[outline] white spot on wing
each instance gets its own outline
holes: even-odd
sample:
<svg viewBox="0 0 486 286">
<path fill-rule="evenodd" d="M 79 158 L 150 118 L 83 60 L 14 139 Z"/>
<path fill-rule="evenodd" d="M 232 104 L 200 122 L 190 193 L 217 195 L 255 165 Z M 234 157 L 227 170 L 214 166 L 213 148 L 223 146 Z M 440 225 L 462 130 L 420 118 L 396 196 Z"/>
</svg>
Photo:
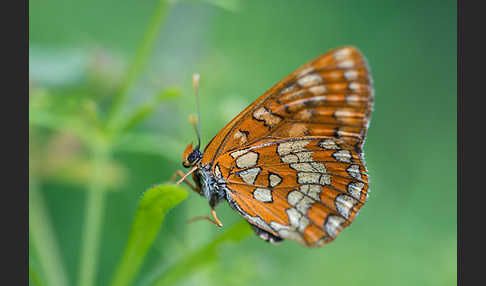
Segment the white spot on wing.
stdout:
<svg viewBox="0 0 486 286">
<path fill-rule="evenodd" d="M 349 56 L 350 56 L 351 52 L 352 51 L 348 48 L 344 48 L 335 52 L 334 55 L 335 60 L 340 60 L 345 58 Z"/>
<path fill-rule="evenodd" d="M 322 190 L 321 186 L 317 185 L 301 185 L 300 188 L 301 192 L 303 192 L 303 193 L 317 201 L 320 201 L 320 194 Z"/>
<path fill-rule="evenodd" d="M 327 90 L 327 89 L 325 85 L 317 85 L 319 86 L 314 86 L 309 88 L 309 91 L 315 95 L 324 94 Z"/>
<path fill-rule="evenodd" d="M 325 165 L 323 163 L 315 162 L 313 162 L 309 163 L 311 164 L 315 171 L 319 172 L 320 173 L 327 173 L 327 171 Z"/>
<path fill-rule="evenodd" d="M 356 82 L 351 82 L 348 87 L 349 87 L 350 90 L 355 91 L 359 90 L 360 88 L 360 84 Z"/>
<path fill-rule="evenodd" d="M 344 194 L 340 194 L 342 195 L 337 196 L 335 200 L 336 207 L 338 211 L 341 215 L 347 219 L 349 219 L 353 206 L 357 203 L 356 199 L 350 196 Z"/>
<path fill-rule="evenodd" d="M 359 96 L 355 94 L 351 94 L 347 96 L 346 95 L 346 100 L 348 104 L 355 104 L 359 102 L 360 100 L 360 96 Z"/>
<path fill-rule="evenodd" d="M 357 199 L 361 199 L 361 193 L 363 189 L 364 185 L 364 183 L 360 182 L 352 182 L 348 184 L 347 189 L 347 190 L 351 195 L 352 196 Z"/>
<path fill-rule="evenodd" d="M 299 172 L 298 175 L 298 183 L 301 184 L 319 184 L 319 179 L 321 174 L 317 173 L 309 173 Z"/>
<path fill-rule="evenodd" d="M 281 157 L 282 162 L 287 163 L 297 163 L 299 161 L 297 156 L 293 154 L 291 154 Z"/>
<path fill-rule="evenodd" d="M 309 163 L 295 163 L 290 165 L 290 167 L 297 171 L 302 172 L 313 172 L 326 173 L 326 169 L 324 165 L 321 163 L 316 162 L 313 162 Z"/>
<path fill-rule="evenodd" d="M 334 237 L 336 237 L 339 232 L 340 232 L 342 228 L 341 224 L 345 221 L 345 219 L 339 216 L 335 215 L 329 215 L 325 224 L 324 227 L 329 236 Z"/>
<path fill-rule="evenodd" d="M 299 230 L 299 232 L 304 232 L 305 228 L 309 225 L 310 222 L 308 218 L 302 215 L 300 212 L 293 208 L 290 208 L 286 210 L 286 212 L 289 218 L 290 225 L 291 225 Z"/>
<path fill-rule="evenodd" d="M 250 151 L 248 150 L 237 150 L 239 151 L 232 152 L 230 155 L 234 158 L 236 158 Z"/>
<path fill-rule="evenodd" d="M 355 70 L 349 70 L 344 73 L 344 77 L 348 80 L 356 80 L 358 76 L 358 72 Z"/>
<path fill-rule="evenodd" d="M 241 169 L 246 168 L 253 167 L 257 164 L 258 158 L 258 153 L 252 152 L 248 152 L 245 154 L 240 156 L 236 161 L 236 163 L 237 167 Z"/>
<path fill-rule="evenodd" d="M 261 170 L 258 166 L 257 168 L 253 168 L 242 171 L 237 174 L 242 178 L 242 180 L 246 183 L 252 185 L 253 185 L 258 175 L 261 171 Z"/>
<path fill-rule="evenodd" d="M 297 171 L 304 172 L 313 172 L 314 170 L 314 169 L 310 163 L 293 163 L 295 164 L 291 164 L 290 167 Z"/>
<path fill-rule="evenodd" d="M 340 149 L 338 145 L 332 140 L 330 139 L 326 139 L 326 140 L 319 142 L 319 146 L 324 149 Z"/>
<path fill-rule="evenodd" d="M 313 199 L 306 196 L 305 196 L 297 203 L 296 207 L 301 213 L 306 214 L 308 209 L 311 207 L 314 202 L 314 200 Z"/>
<path fill-rule="evenodd" d="M 270 187 L 274 187 L 280 184 L 282 180 L 281 177 L 275 174 L 270 174 L 269 177 Z"/>
<path fill-rule="evenodd" d="M 271 127 L 277 124 L 281 121 L 281 118 L 273 114 L 264 107 L 260 107 L 260 108 L 256 110 L 253 114 L 253 116 L 255 119 L 264 121 L 266 125 Z"/>
<path fill-rule="evenodd" d="M 299 162 L 310 162 L 314 161 L 312 157 L 312 153 L 314 152 L 300 152 L 296 154 L 298 156 L 299 160 Z"/>
<path fill-rule="evenodd" d="M 253 193 L 254 198 L 259 201 L 262 202 L 266 203 L 274 201 L 273 200 L 272 195 L 272 191 L 268 189 L 262 188 L 256 188 Z"/>
<path fill-rule="evenodd" d="M 302 214 L 297 211 L 297 210 L 293 208 L 290 208 L 286 210 L 286 212 L 289 218 L 290 225 L 294 226 L 298 226 L 299 225 L 299 221 L 302 216 Z"/>
<path fill-rule="evenodd" d="M 303 77 L 298 80 L 298 84 L 303 87 L 308 87 L 316 85 L 322 82 L 322 78 L 319 75 L 314 73 L 315 74 L 310 74 Z"/>
<path fill-rule="evenodd" d="M 338 151 L 333 153 L 332 155 L 337 161 L 347 163 L 351 163 L 352 154 L 351 153 L 349 150 L 340 150 Z"/>
<path fill-rule="evenodd" d="M 337 117 L 352 117 L 353 115 L 353 113 L 352 113 L 347 110 L 338 110 L 336 111 L 335 111 L 334 115 Z"/>
<path fill-rule="evenodd" d="M 306 151 L 305 146 L 311 141 L 305 140 L 301 140 L 297 141 L 292 141 L 281 143 L 278 145 L 277 150 L 278 154 L 282 156 L 292 153 Z"/>
<path fill-rule="evenodd" d="M 295 190 L 293 191 L 292 191 L 288 194 L 287 199 L 290 205 L 294 206 L 305 196 L 300 192 Z"/>
<path fill-rule="evenodd" d="M 270 225 L 279 235 L 279 236 L 285 239 L 293 240 L 305 245 L 305 242 L 300 233 L 298 232 L 294 229 L 288 226 L 283 225 L 273 221 L 269 223 L 271 224 Z"/>
<path fill-rule="evenodd" d="M 320 184 L 323 185 L 330 185 L 331 183 L 331 176 L 327 174 L 323 174 L 320 179 Z"/>
<path fill-rule="evenodd" d="M 358 165 L 351 165 L 351 166 L 346 169 L 346 170 L 350 176 L 356 179 L 361 179 L 361 174 L 360 169 Z"/>
<path fill-rule="evenodd" d="M 350 60 L 344 60 L 346 61 L 341 61 L 343 62 L 338 63 L 337 67 L 340 68 L 345 69 L 354 67 L 355 64 L 354 61 Z"/>
</svg>

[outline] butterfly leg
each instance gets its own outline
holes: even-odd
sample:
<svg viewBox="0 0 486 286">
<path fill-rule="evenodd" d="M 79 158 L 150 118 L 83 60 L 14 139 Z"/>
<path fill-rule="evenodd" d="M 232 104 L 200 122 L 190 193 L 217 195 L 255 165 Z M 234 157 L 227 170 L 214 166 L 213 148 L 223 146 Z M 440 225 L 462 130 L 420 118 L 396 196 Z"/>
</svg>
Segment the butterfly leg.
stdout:
<svg viewBox="0 0 486 286">
<path fill-rule="evenodd" d="M 174 182 L 178 177 L 183 178 L 185 174 L 180 170 L 177 170 L 173 175 L 170 180 L 170 182 Z M 182 181 L 184 182 L 193 190 L 197 192 L 199 192 L 199 190 L 192 184 L 186 179 Z"/>
<path fill-rule="evenodd" d="M 264 240 L 273 244 L 276 244 L 281 242 L 284 240 L 280 237 L 278 237 L 262 229 L 255 226 L 250 223 L 250 225 L 255 232 L 257 236 Z"/>
</svg>

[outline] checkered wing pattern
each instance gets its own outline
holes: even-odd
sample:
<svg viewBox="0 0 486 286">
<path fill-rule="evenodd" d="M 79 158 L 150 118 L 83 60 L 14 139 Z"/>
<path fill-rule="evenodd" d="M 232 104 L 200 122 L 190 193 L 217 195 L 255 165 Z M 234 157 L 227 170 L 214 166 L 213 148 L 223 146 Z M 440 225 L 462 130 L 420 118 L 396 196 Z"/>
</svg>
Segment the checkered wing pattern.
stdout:
<svg viewBox="0 0 486 286">
<path fill-rule="evenodd" d="M 216 174 L 227 182 L 229 203 L 252 224 L 278 237 L 294 240 L 306 246 L 317 247 L 331 241 L 340 233 L 342 229 L 351 223 L 366 200 L 368 188 L 368 177 L 360 155 L 355 152 L 353 147 L 340 140 L 332 138 L 305 138 L 281 139 L 266 139 L 251 146 L 233 151 L 220 157 L 215 163 Z"/>
<path fill-rule="evenodd" d="M 368 179 L 363 159 L 362 148 L 369 122 L 373 99 L 373 89 L 366 61 L 355 47 L 343 47 L 328 52 L 299 68 L 266 92 L 237 116 L 215 136 L 206 148 L 201 161 L 203 165 L 210 165 L 214 176 L 226 182 L 228 200 L 233 208 L 253 225 L 277 237 L 294 240 L 309 247 L 321 246 L 335 238 L 343 228 L 349 225 L 365 202 L 368 191 Z"/>
</svg>

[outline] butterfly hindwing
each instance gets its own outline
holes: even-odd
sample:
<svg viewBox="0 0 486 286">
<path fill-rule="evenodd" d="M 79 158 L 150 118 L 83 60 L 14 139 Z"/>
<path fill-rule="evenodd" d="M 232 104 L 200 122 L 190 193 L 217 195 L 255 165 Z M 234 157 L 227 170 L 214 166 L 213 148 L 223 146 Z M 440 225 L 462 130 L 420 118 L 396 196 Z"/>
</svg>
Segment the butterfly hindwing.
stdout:
<svg viewBox="0 0 486 286">
<path fill-rule="evenodd" d="M 320 246 L 333 240 L 345 226 L 349 225 L 366 200 L 368 187 L 368 178 L 360 154 L 355 153 L 354 148 L 340 139 L 320 137 L 307 137 L 294 139 L 265 139 L 245 148 L 234 150 L 219 157 L 215 164 L 215 173 L 226 181 L 228 202 L 253 225 L 264 230 L 277 237 L 294 240 L 306 246 Z"/>
</svg>

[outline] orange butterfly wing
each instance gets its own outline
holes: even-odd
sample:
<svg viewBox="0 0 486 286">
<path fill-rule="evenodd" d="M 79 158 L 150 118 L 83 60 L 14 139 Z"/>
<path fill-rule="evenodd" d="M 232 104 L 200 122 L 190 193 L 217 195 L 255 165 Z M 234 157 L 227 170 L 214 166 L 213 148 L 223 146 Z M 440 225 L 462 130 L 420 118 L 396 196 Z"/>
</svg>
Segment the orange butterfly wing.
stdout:
<svg viewBox="0 0 486 286">
<path fill-rule="evenodd" d="M 353 147 L 338 139 L 318 137 L 305 137 L 294 139 L 264 139 L 248 147 L 224 154 L 215 161 L 215 171 L 217 178 L 225 179 L 228 202 L 252 224 L 278 237 L 294 240 L 306 246 L 317 247 L 333 240 L 345 226 L 350 224 L 366 200 L 368 188 L 368 177 L 360 155 L 355 152 Z"/>
<path fill-rule="evenodd" d="M 368 189 L 368 180 L 362 156 L 362 151 L 373 103 L 373 91 L 366 61 L 355 47 L 344 47 L 329 51 L 293 72 L 266 92 L 237 116 L 213 138 L 204 151 L 201 162 L 203 166 L 209 166 L 214 177 L 226 181 L 226 192 L 229 203 L 253 225 L 277 237 L 294 240 L 306 246 L 321 246 L 335 238 L 343 228 L 350 224 L 366 200 Z"/>
<path fill-rule="evenodd" d="M 241 147 L 246 146 L 266 136 L 286 138 L 292 138 L 304 136 L 329 136 L 341 139 L 348 143 L 353 145 L 360 151 L 365 137 L 373 100 L 373 91 L 366 61 L 355 47 L 344 47 L 329 51 L 312 61 L 302 66 L 279 82 L 256 100 L 238 115 L 213 138 L 206 148 L 201 163 L 206 164 L 213 162 L 217 157 L 226 152 Z"/>
</svg>

